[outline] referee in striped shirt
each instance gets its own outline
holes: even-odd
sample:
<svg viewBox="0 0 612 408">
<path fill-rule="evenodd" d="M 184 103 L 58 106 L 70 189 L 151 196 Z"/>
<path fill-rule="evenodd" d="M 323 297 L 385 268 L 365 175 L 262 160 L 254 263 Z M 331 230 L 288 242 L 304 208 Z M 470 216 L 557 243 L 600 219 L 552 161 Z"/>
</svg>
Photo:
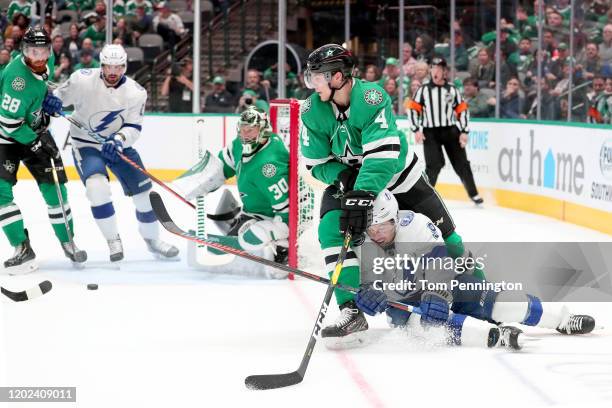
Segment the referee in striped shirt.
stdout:
<svg viewBox="0 0 612 408">
<path fill-rule="evenodd" d="M 426 164 L 426 173 L 432 186 L 435 186 L 440 171 L 445 163 L 442 147 L 443 145 L 454 170 L 461 180 L 471 200 L 478 205 L 484 202 L 479 195 L 465 149 L 468 139 L 469 112 L 467 103 L 463 99 L 457 88 L 446 81 L 447 66 L 446 61 L 442 58 L 437 57 L 432 60 L 431 69 L 431 80 L 420 87 L 409 104 L 409 119 L 411 123 L 411 129 L 415 134 L 416 143 L 424 143 L 424 152 Z"/>
</svg>

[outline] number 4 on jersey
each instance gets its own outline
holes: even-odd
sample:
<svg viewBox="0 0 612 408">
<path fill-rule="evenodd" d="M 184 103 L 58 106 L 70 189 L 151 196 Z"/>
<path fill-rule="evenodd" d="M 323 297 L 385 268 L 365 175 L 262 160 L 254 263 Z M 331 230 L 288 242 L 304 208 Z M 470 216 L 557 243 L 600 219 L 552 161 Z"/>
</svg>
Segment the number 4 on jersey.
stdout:
<svg viewBox="0 0 612 408">
<path fill-rule="evenodd" d="M 385 115 L 385 109 L 383 108 L 380 112 L 378 116 L 376 118 L 374 122 L 377 123 L 379 123 L 381 128 L 383 129 L 387 129 L 388 127 L 387 121 Z"/>
</svg>

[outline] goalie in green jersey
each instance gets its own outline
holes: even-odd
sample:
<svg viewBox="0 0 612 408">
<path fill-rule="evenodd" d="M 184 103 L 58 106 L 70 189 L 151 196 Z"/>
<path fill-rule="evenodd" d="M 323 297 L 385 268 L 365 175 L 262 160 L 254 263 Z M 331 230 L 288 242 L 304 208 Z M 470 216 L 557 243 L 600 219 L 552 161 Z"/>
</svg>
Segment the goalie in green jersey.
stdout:
<svg viewBox="0 0 612 408">
<path fill-rule="evenodd" d="M 228 189 L 224 191 L 214 213 L 208 215 L 227 236 L 237 236 L 238 243 L 242 249 L 281 263 L 287 263 L 289 229 L 288 225 L 289 205 L 288 187 L 289 167 L 289 153 L 283 141 L 272 131 L 266 112 L 250 105 L 241 115 L 237 127 L 238 137 L 215 157 L 207 152 L 199 162 L 183 175 L 173 182 L 189 199 L 215 191 L 224 184 L 226 179 L 236 176 L 236 182 L 242 203 L 242 209 Z M 286 277 L 286 272 L 274 271 L 273 278 Z"/>
<path fill-rule="evenodd" d="M 398 129 L 392 110 L 391 99 L 380 86 L 352 77 L 355 61 L 351 52 L 337 44 L 327 44 L 309 54 L 304 77 L 307 86 L 316 91 L 302 104 L 301 111 L 303 126 L 300 136 L 301 150 L 306 166 L 314 177 L 328 185 L 322 197 L 318 235 L 327 271 L 332 272 L 342 247 L 344 232 L 350 228 L 354 236 L 353 246 L 359 244 L 359 240 L 371 223 L 373 202 L 383 189 L 388 189 L 398 201 L 400 210 L 411 210 L 424 214 L 432 220 L 441 231 L 450 255 L 455 257 L 463 254 L 464 250 L 461 238 L 455 231 L 455 225 L 443 202 L 423 173 L 424 164 L 408 144 L 405 135 Z M 337 289 L 335 293 L 341 312 L 339 319 L 322 330 L 322 337 L 338 338 L 348 336 L 347 340 L 368 328 L 367 321 L 354 303 L 354 295 Z M 353 250 L 348 250 L 338 282 L 348 286 L 358 287 L 360 283 L 359 259 Z"/>
</svg>

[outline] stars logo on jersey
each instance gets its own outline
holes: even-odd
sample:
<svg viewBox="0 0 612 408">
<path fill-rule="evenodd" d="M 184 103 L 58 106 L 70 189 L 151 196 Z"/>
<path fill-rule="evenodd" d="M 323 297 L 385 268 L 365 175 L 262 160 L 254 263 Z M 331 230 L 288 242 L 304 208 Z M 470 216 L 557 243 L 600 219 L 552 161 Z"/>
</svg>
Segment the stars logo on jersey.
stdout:
<svg viewBox="0 0 612 408">
<path fill-rule="evenodd" d="M 381 103 L 383 99 L 383 96 L 381 92 L 375 89 L 368 89 L 364 94 L 364 98 L 366 103 L 370 105 L 377 105 Z"/>
<path fill-rule="evenodd" d="M 272 164 L 268 163 L 269 164 L 265 164 L 262 168 L 262 173 L 265 177 L 269 178 L 273 177 L 276 173 L 276 166 Z"/>
<path fill-rule="evenodd" d="M 301 106 L 301 114 L 304 114 L 309 111 L 312 105 L 311 100 L 310 98 L 307 98 L 303 103 Z"/>
<path fill-rule="evenodd" d="M 114 111 L 104 111 L 98 112 L 92 115 L 89 120 L 89 126 L 92 131 L 99 134 L 104 137 L 107 137 L 117 132 L 124 125 L 124 120 L 121 114 L 125 109 L 119 109 Z"/>
<path fill-rule="evenodd" d="M 11 174 L 15 172 L 16 168 L 15 164 L 8 160 L 7 159 L 3 165 L 3 166 L 7 172 Z"/>
<path fill-rule="evenodd" d="M 15 77 L 11 84 L 12 88 L 16 91 L 21 91 L 25 89 L 26 82 L 25 81 L 22 77 Z"/>
</svg>

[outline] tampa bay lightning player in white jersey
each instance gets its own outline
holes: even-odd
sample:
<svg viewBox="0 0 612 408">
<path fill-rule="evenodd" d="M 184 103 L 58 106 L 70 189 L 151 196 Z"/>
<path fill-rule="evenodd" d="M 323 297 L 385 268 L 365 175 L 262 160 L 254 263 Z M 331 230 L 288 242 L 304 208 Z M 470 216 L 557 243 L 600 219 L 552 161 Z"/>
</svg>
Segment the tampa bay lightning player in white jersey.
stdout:
<svg viewBox="0 0 612 408">
<path fill-rule="evenodd" d="M 71 124 L 70 133 L 73 143 L 73 154 L 78 173 L 86 188 L 87 196 L 90 202 L 93 215 L 109 246 L 110 260 L 114 262 L 123 259 L 123 249 L 117 226 L 108 177 L 107 168 L 114 174 L 121 183 L 124 193 L 133 198 L 140 232 L 150 252 L 161 258 L 175 258 L 178 254 L 178 248 L 159 240 L 159 227 L 148 197 L 152 185 L 149 179 L 129 164 L 120 159 L 117 153 L 121 153 L 144 168 L 141 158 L 133 146 L 140 136 L 147 95 L 146 90 L 133 80 L 125 76 L 127 61 L 127 54 L 121 45 L 105 45 L 100 54 L 101 68 L 91 69 L 82 69 L 73 73 L 67 81 L 55 90 L 54 94 L 59 100 L 55 101 L 55 106 L 64 106 L 73 105 L 75 109 L 73 117 L 106 140 L 102 145 L 86 132 Z M 54 104 L 47 101 L 47 107 Z"/>
</svg>

